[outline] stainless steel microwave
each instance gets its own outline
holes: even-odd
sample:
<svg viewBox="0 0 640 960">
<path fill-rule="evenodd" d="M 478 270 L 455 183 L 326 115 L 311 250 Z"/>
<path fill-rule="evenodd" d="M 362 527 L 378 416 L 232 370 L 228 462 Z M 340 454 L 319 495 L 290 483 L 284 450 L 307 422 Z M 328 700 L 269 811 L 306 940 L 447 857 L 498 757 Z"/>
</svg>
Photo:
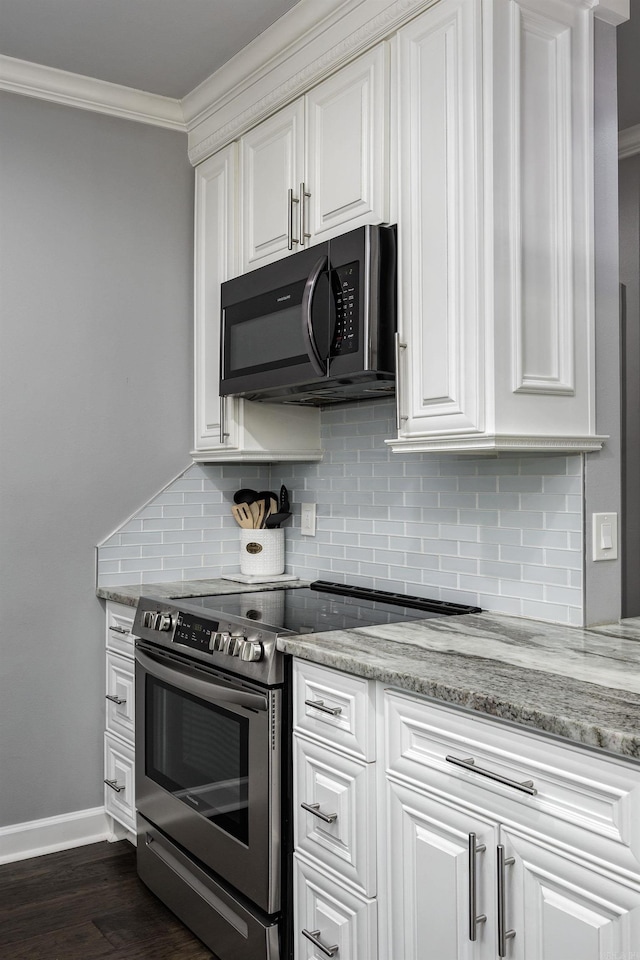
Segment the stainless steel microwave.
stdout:
<svg viewBox="0 0 640 960">
<path fill-rule="evenodd" d="M 394 340 L 396 328 L 396 226 L 367 225 L 223 283 L 221 290 L 221 368 L 220 394 L 240 396 L 251 400 L 319 405 L 394 394 L 395 384 Z"/>
</svg>

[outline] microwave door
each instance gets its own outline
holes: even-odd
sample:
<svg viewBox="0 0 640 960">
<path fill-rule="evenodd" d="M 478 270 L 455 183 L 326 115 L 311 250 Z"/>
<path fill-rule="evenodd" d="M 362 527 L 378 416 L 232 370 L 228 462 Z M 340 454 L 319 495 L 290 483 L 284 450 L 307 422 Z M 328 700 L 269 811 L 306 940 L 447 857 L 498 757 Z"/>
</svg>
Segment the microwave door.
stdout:
<svg viewBox="0 0 640 960">
<path fill-rule="evenodd" d="M 331 286 L 328 257 L 323 255 L 315 263 L 305 285 L 302 301 L 302 333 L 309 360 L 318 376 L 325 378 L 328 374 L 329 352 L 334 333 L 335 321 L 335 306 Z"/>
</svg>

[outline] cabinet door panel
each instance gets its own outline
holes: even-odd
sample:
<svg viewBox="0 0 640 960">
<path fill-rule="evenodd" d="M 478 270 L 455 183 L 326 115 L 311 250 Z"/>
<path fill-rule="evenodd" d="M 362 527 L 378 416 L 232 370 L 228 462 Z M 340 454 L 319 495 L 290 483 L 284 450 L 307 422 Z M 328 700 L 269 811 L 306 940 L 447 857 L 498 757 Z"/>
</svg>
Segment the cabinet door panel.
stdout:
<svg viewBox="0 0 640 960">
<path fill-rule="evenodd" d="M 288 190 L 293 189 L 296 196 L 302 176 L 304 131 L 304 102 L 300 99 L 251 130 L 240 140 L 242 180 L 241 205 L 241 230 L 242 270 L 248 270 L 288 254 L 289 220 Z M 293 236 L 298 239 L 299 212 L 296 205 L 294 220 Z"/>
<path fill-rule="evenodd" d="M 386 44 L 381 44 L 372 51 L 325 81 L 307 95 L 307 187 L 312 195 L 307 201 L 311 242 L 329 237 L 369 222 L 380 222 L 388 219 L 388 53 Z"/>
<path fill-rule="evenodd" d="M 481 171 L 480 88 L 480 5 L 461 0 L 443 0 L 403 29 L 398 36 L 397 106 L 399 121 L 399 157 L 400 329 L 407 350 L 403 351 L 400 386 L 401 437 L 425 434 L 475 432 L 483 429 L 482 299 L 479 276 Z"/>
<path fill-rule="evenodd" d="M 388 957 L 406 960 L 478 960 L 495 957 L 495 856 L 497 828 L 491 821 L 457 809 L 454 798 L 448 802 L 388 781 L 387 789 L 388 805 L 387 852 L 388 895 L 390 908 Z M 469 889 L 471 880 L 469 866 L 469 833 L 475 833 L 478 844 L 485 844 L 485 851 L 476 854 L 476 917 L 483 914 L 488 918 L 477 925 L 476 940 L 470 940 Z"/>
<path fill-rule="evenodd" d="M 233 144 L 196 168 L 195 269 L 195 447 L 196 451 L 234 448 L 238 447 L 237 412 L 237 401 L 227 397 L 222 408 L 219 393 L 220 365 L 220 284 L 235 272 L 235 220 L 236 148 Z"/>
<path fill-rule="evenodd" d="M 591 869 L 575 859 L 570 852 L 546 844 L 544 840 L 530 838 L 511 828 L 501 827 L 501 842 L 505 845 L 505 857 L 513 857 L 515 862 L 505 868 L 505 919 L 507 927 L 515 930 L 515 937 L 507 943 L 508 960 L 567 960 L 574 957 L 580 960 L 608 960 L 615 957 L 632 958 L 640 948 L 640 877 L 630 882 L 615 874 Z"/>
</svg>

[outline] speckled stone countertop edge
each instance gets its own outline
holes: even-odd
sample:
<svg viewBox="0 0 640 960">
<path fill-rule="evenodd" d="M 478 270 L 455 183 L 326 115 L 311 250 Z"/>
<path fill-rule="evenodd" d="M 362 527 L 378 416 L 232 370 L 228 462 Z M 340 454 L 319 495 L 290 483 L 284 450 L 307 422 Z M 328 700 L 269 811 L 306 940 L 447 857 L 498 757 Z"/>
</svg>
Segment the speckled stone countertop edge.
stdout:
<svg viewBox="0 0 640 960">
<path fill-rule="evenodd" d="M 298 588 L 308 586 L 311 581 L 299 579 L 298 580 L 274 581 L 258 583 L 245 583 L 217 578 L 208 580 L 178 581 L 159 583 L 137 584 L 121 586 L 98 587 L 95 592 L 99 598 L 135 607 L 141 595 L 161 598 L 167 600 L 206 596 Z"/>
<path fill-rule="evenodd" d="M 447 704 L 591 748 L 635 761 L 640 761 L 640 693 L 574 678 L 553 663 L 548 671 L 548 650 L 541 662 L 535 662 L 535 651 L 531 651 L 531 665 L 504 662 L 485 655 L 482 647 L 474 654 L 448 649 L 429 649 L 429 632 L 434 630 L 435 620 L 411 626 L 414 635 L 408 644 L 398 637 L 400 625 L 311 635 L 279 638 L 277 647 L 287 654 L 434 699 Z M 471 633 L 484 621 L 481 614 L 473 617 L 456 617 L 455 630 L 464 635 L 466 619 Z M 536 622 L 537 629 L 543 633 L 545 624 Z M 579 631 L 581 638 L 589 631 Z"/>
</svg>

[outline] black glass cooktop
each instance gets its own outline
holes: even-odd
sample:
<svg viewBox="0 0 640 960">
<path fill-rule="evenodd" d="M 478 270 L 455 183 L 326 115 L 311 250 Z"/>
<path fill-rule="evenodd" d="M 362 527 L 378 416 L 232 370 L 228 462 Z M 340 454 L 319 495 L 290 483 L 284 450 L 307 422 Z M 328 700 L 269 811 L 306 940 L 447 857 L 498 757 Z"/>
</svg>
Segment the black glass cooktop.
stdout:
<svg viewBox="0 0 640 960">
<path fill-rule="evenodd" d="M 223 614 L 230 618 L 239 617 L 260 622 L 268 629 L 296 634 L 310 633 L 413 620 L 480 612 L 480 608 L 400 594 L 316 580 L 310 587 L 282 589 L 189 598 L 183 602 L 192 610 L 198 609 L 213 616 Z"/>
</svg>

